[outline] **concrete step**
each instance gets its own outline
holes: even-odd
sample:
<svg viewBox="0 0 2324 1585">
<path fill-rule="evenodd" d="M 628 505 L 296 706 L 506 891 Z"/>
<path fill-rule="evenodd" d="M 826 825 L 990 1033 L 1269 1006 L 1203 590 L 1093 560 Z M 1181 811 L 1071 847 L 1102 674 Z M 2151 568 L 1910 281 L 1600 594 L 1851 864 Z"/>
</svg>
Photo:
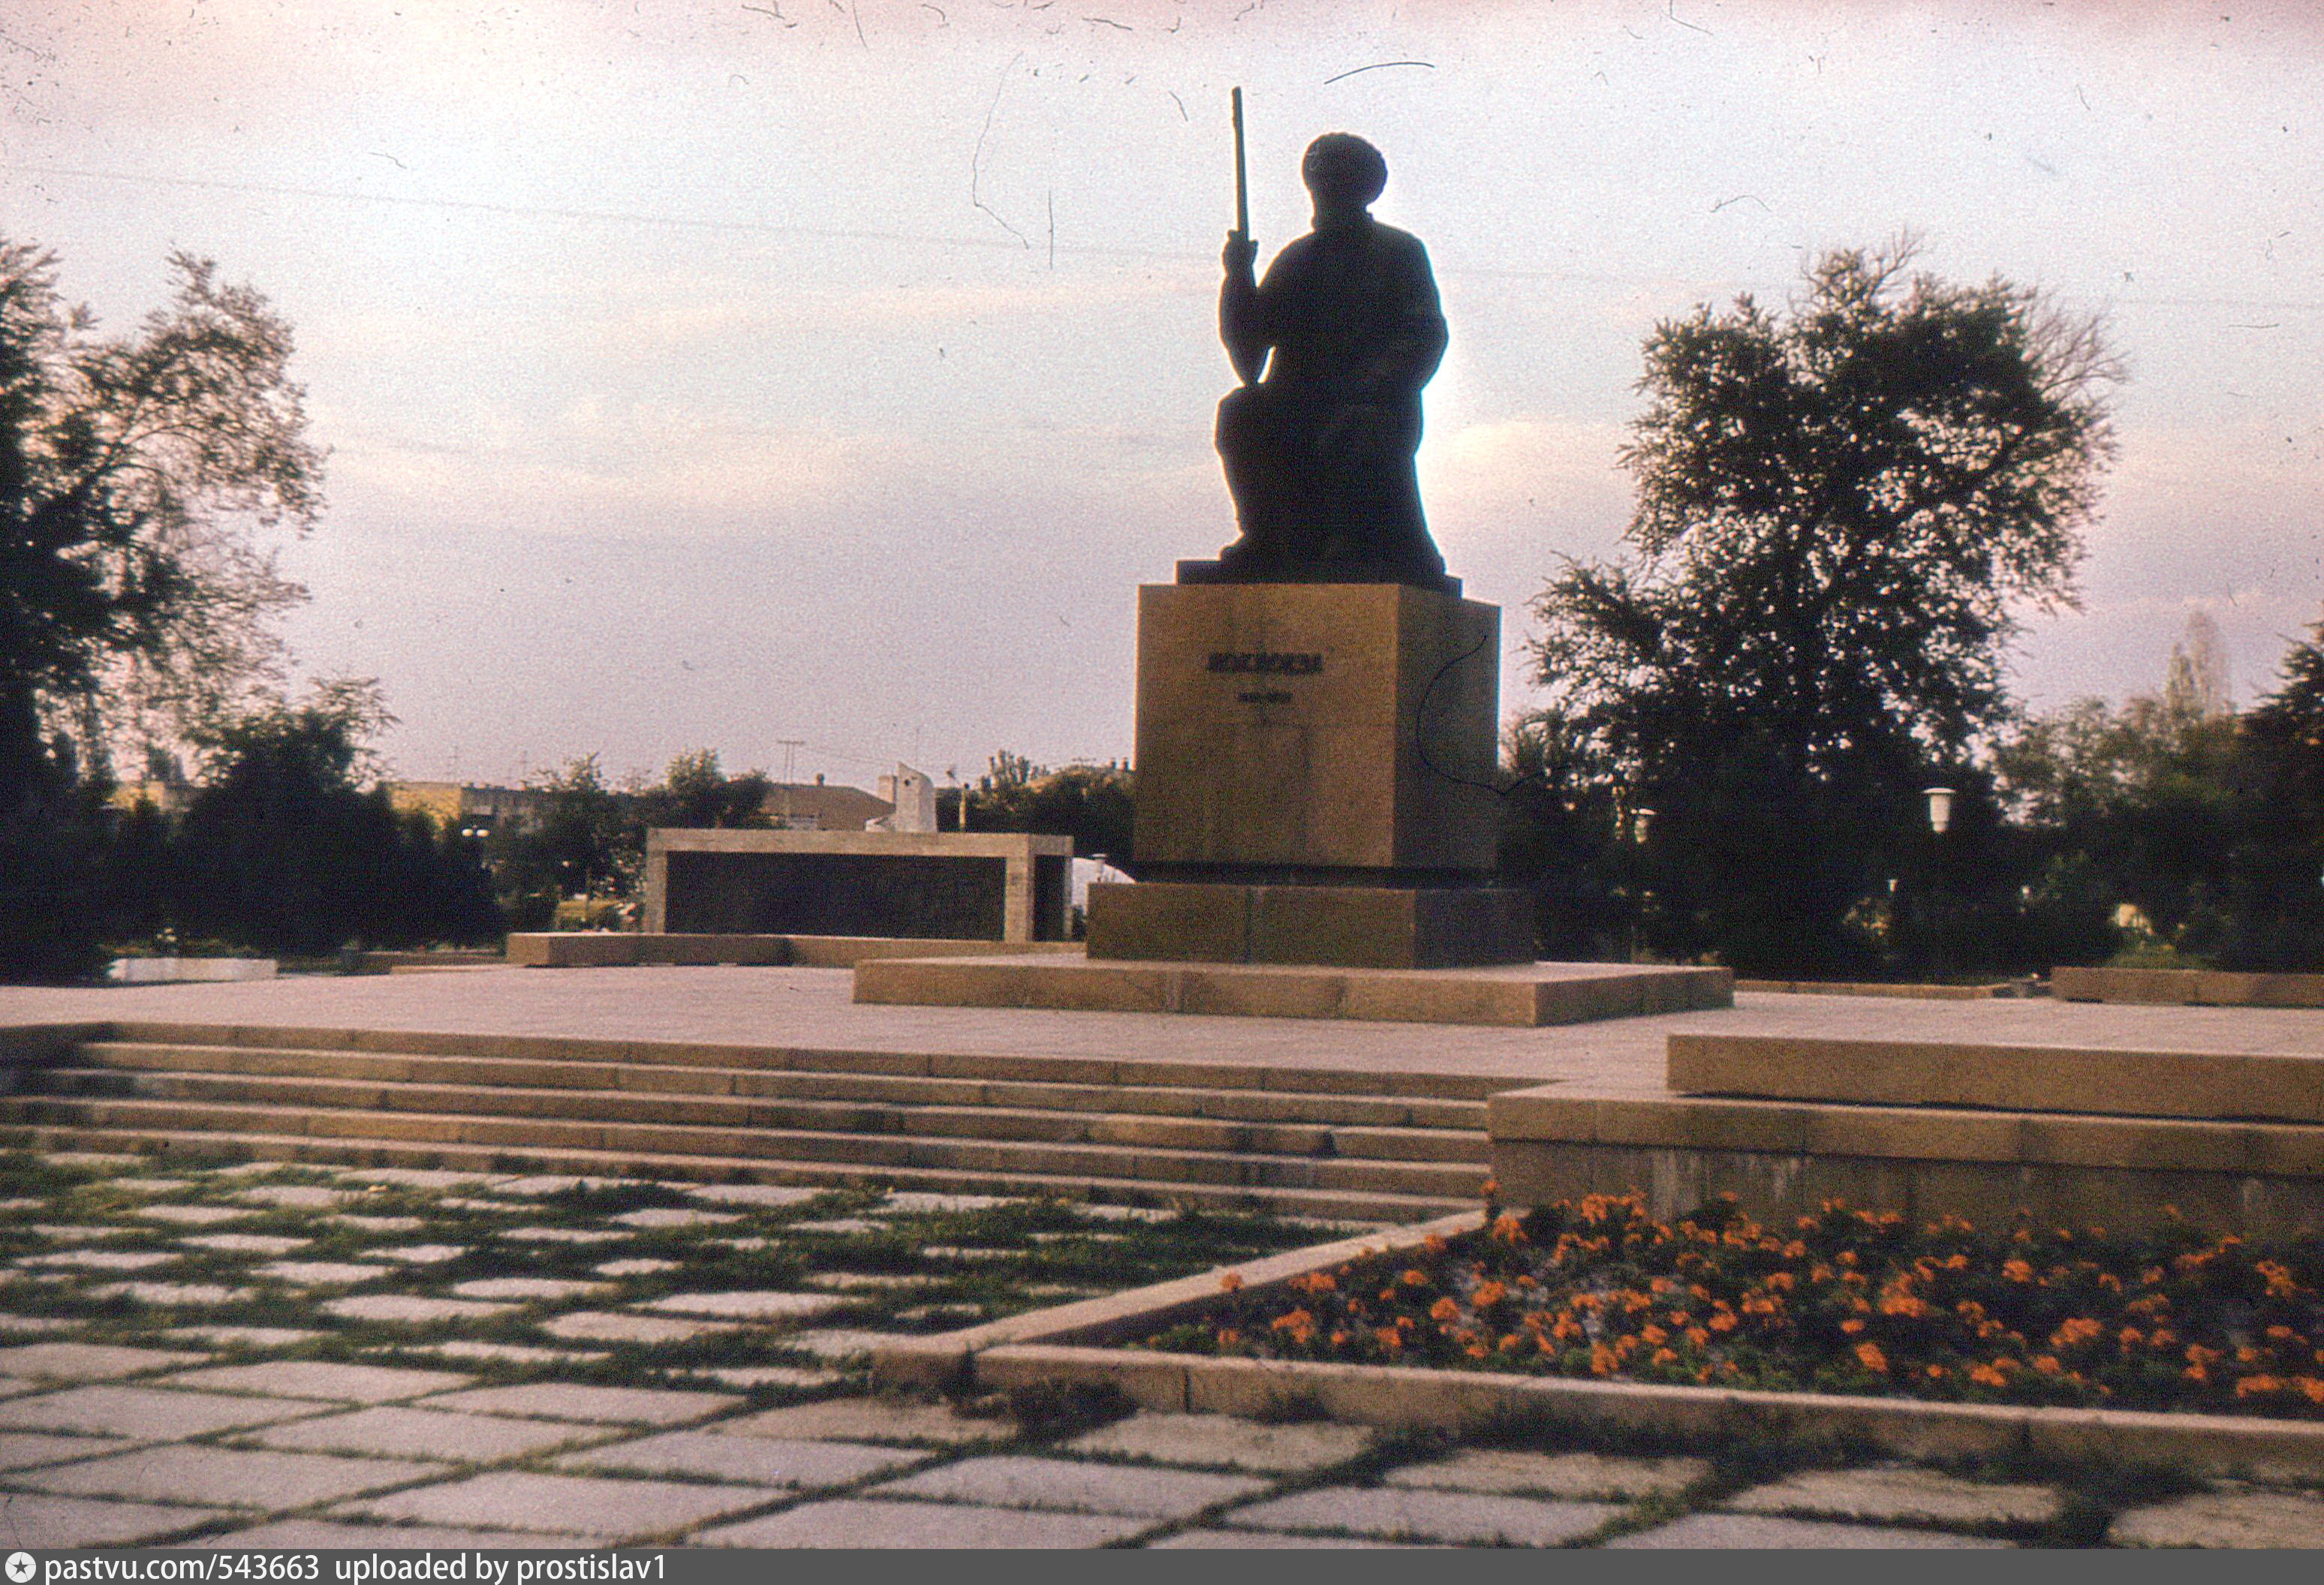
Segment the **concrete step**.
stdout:
<svg viewBox="0 0 2324 1585">
<path fill-rule="evenodd" d="M 80 1046 L 75 1065 L 116 1069 L 526 1088 L 762 1097 L 786 1100 L 1019 1108 L 1392 1129 L 1440 1129 L 1483 1132 L 1484 1101 L 1443 1098 L 1300 1092 L 1239 1088 L 1138 1085 L 889 1074 L 270 1047 L 163 1042 L 92 1041 Z"/>
<path fill-rule="evenodd" d="M 919 1167 L 1250 1187 L 1315 1189 L 1469 1199 L 1480 1191 L 1488 1173 L 1483 1164 L 1366 1160 L 1149 1146 L 970 1138 L 769 1128 L 396 1110 L 258 1102 L 45 1094 L 33 1088 L 0 1101 L 0 1123 L 83 1129 L 225 1133 L 401 1141 L 418 1144 L 771 1158 L 883 1167 Z"/>
<path fill-rule="evenodd" d="M 346 1051 L 410 1056 L 439 1055 L 824 1073 L 849 1073 L 1001 1081 L 1017 1080 L 1129 1088 L 1178 1087 L 1267 1091 L 1287 1094 L 1443 1099 L 1479 1101 L 1498 1092 L 1522 1086 L 1507 1078 L 1475 1074 L 1299 1067 L 1084 1056 L 867 1051 L 344 1028 L 284 1028 L 120 1021 L 106 1027 L 107 1042 L 228 1046 L 242 1050 Z"/>
<path fill-rule="evenodd" d="M 752 1182 L 801 1186 L 875 1185 L 950 1193 L 982 1193 L 1403 1224 L 1470 1209 L 1474 1198 L 1373 1192 L 1157 1182 L 1143 1179 L 945 1167 L 874 1166 L 637 1150 L 436 1143 L 355 1137 L 325 1138 L 232 1130 L 189 1132 L 168 1126 L 105 1127 L 0 1120 L 0 1147 L 42 1151 L 124 1152 L 189 1160 L 256 1160 L 662 1179 L 673 1181 Z"/>
<path fill-rule="evenodd" d="M 71 1065 L 43 1070 L 28 1088 L 35 1093 L 469 1115 L 1095 1144 L 1276 1155 L 1483 1164 L 1489 1153 L 1483 1129 L 1347 1127 L 1231 1121 L 1204 1118 L 978 1105 L 927 1105 L 610 1090 L 557 1089 Z"/>
</svg>

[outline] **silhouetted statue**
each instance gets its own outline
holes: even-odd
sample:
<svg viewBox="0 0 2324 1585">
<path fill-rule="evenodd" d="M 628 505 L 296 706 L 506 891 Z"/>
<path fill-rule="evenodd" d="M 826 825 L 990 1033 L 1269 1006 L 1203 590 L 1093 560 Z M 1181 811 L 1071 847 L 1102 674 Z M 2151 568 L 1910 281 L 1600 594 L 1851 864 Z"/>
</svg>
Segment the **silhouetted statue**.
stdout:
<svg viewBox="0 0 2324 1585">
<path fill-rule="evenodd" d="M 1314 229 L 1284 247 L 1260 282 L 1253 279 L 1256 246 L 1242 231 L 1229 234 L 1220 304 L 1221 336 L 1244 384 L 1219 405 L 1216 438 L 1242 537 L 1221 554 L 1214 577 L 1233 582 L 1390 582 L 1452 587 L 1425 523 L 1414 461 L 1423 425 L 1421 392 L 1442 361 L 1448 336 L 1425 250 L 1416 237 L 1375 221 L 1367 210 L 1386 185 L 1386 161 L 1370 143 L 1347 134 L 1329 134 L 1309 146 L 1301 170 L 1314 204 Z"/>
</svg>

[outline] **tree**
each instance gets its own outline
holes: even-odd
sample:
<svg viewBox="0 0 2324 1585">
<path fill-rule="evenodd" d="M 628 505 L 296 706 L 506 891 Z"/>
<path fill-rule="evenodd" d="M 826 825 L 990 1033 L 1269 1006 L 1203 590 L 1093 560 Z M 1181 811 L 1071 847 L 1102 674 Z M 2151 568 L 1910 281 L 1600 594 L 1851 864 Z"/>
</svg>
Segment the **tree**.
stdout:
<svg viewBox="0 0 2324 1585">
<path fill-rule="evenodd" d="M 969 830 L 1039 833 L 1072 836 L 1078 857 L 1103 856 L 1126 866 L 1130 856 L 1133 820 L 1133 777 L 1129 768 L 1117 764 L 1074 764 L 1055 770 L 1005 750 L 992 756 L 988 772 L 972 787 L 938 793 L 939 825 L 949 816 L 957 827 L 960 800 L 966 796 Z"/>
<path fill-rule="evenodd" d="M 2006 716 L 2002 657 L 2020 609 L 2070 605 L 2080 542 L 2111 446 L 2107 387 L 2120 376 L 2095 321 L 2070 318 L 2003 280 L 1967 288 L 1913 272 L 1910 241 L 1877 252 L 1834 250 L 1809 266 L 1803 296 L 1784 313 L 1744 298 L 1658 327 L 1645 345 L 1645 410 L 1621 455 L 1637 486 L 1627 559 L 1569 566 L 1534 603 L 1541 628 L 1531 648 L 1549 698 L 1544 713 L 1628 809 L 1654 808 L 1648 887 L 1658 898 L 1655 945 L 1683 956 L 1712 951 L 1740 968 L 1796 972 L 1858 971 L 1874 961 L 1878 943 L 1856 923 L 1921 820 L 1921 788 L 1958 773 L 1975 742 Z"/>
<path fill-rule="evenodd" d="M 643 827 L 634 816 L 634 797 L 616 791 L 606 782 L 596 754 L 576 757 L 560 769 L 528 783 L 540 795 L 532 816 L 495 833 L 488 844 L 503 908 L 513 930 L 539 930 L 552 927 L 557 903 L 565 897 L 624 896 L 632 889 L 642 870 Z"/>
<path fill-rule="evenodd" d="M 51 253 L 0 237 L 0 973 L 69 978 L 93 961 L 95 924 L 86 901 L 95 883 L 108 733 L 160 721 L 177 730 L 217 717 L 242 686 L 268 673 L 279 652 L 268 621 L 303 592 L 281 578 L 254 531 L 280 524 L 304 530 L 318 514 L 320 456 L 305 439 L 301 390 L 288 378 L 289 330 L 253 290 L 219 285 L 210 262 L 176 253 L 174 298 L 129 336 L 100 336 L 87 309 L 65 308 Z"/>
<path fill-rule="evenodd" d="M 397 946 L 489 938 L 500 926 L 479 852 L 472 843 L 442 840 L 427 816 L 398 816 L 383 788 L 358 785 L 374 767 L 365 740 L 390 721 L 371 682 L 321 683 L 302 704 L 276 699 L 206 731 L 206 783 L 189 802 L 174 841 L 171 896 L 175 921 L 183 931 L 264 951 L 316 955 L 348 945 Z"/>
<path fill-rule="evenodd" d="M 731 778 L 723 772 L 717 751 L 706 748 L 676 756 L 670 763 L 662 787 L 645 788 L 637 795 L 635 817 L 641 831 L 654 828 L 766 828 L 773 824 L 764 808 L 775 787 L 765 771 L 753 769 Z"/>
</svg>

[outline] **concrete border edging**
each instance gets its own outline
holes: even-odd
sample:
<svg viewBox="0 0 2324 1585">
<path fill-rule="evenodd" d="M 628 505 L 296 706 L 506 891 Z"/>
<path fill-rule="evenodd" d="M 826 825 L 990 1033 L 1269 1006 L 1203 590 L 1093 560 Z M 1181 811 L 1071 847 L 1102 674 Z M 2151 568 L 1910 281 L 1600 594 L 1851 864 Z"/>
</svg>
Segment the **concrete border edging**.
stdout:
<svg viewBox="0 0 2324 1585">
<path fill-rule="evenodd" d="M 1262 1416 L 1293 1405 L 1318 1410 L 1332 1421 L 1402 1430 L 1472 1431 L 1515 1420 L 1540 1419 L 1670 1436 L 1860 1443 L 1912 1458 L 1974 1458 L 2015 1453 L 2071 1461 L 2150 1464 L 2281 1479 L 2324 1477 L 2324 1422 L 2134 1411 L 1983 1405 L 1581 1379 L 1430 1368 L 1219 1358 L 1109 1346 L 1185 1319 L 1221 1301 L 1228 1272 L 1240 1276 L 1240 1295 L 1268 1295 L 1305 1273 L 1363 1257 L 1396 1254 L 1481 1229 L 1485 1214 L 1472 1212 L 1292 1251 L 1111 1295 L 1060 1305 L 945 1334 L 894 1339 L 869 1351 L 874 1382 L 882 1388 L 930 1389 L 971 1386 L 993 1390 L 1109 1386 L 1148 1410 Z"/>
</svg>

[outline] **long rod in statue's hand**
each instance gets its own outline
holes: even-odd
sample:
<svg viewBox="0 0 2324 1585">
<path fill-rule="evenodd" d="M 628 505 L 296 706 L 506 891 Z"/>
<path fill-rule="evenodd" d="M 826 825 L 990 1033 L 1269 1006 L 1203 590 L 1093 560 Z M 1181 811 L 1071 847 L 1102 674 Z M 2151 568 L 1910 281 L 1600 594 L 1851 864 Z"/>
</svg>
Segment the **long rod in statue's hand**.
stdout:
<svg viewBox="0 0 2324 1585">
<path fill-rule="evenodd" d="M 1245 143 L 1241 89 L 1237 86 L 1231 90 L 1231 105 L 1234 147 L 1236 218 L 1235 231 L 1239 237 L 1248 240 L 1250 236 Z"/>
</svg>

